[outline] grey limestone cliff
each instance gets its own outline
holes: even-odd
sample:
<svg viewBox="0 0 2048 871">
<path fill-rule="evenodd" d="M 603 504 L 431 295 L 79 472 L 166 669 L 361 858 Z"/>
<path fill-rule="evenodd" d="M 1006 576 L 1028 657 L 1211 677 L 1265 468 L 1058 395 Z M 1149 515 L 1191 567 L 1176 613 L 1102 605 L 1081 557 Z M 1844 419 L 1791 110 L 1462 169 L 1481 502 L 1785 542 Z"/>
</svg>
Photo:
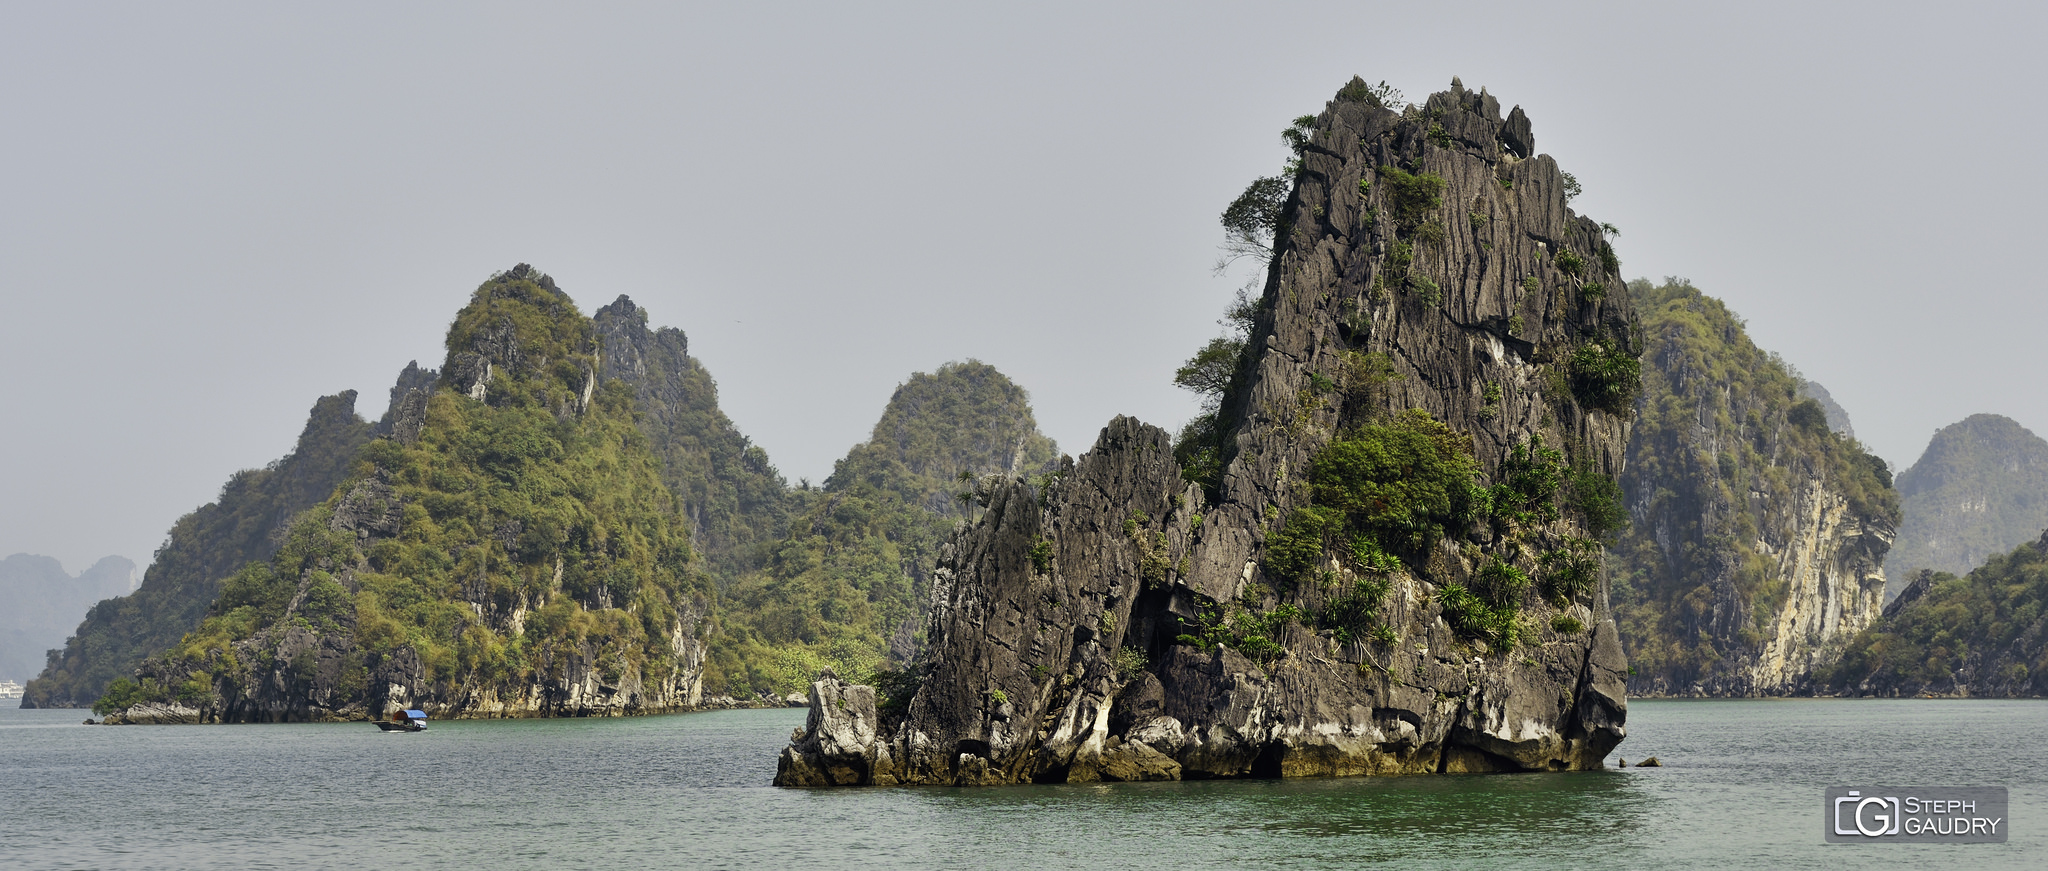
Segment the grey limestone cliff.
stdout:
<svg viewBox="0 0 2048 871">
<path fill-rule="evenodd" d="M 930 591 L 929 644 L 910 678 L 875 691 L 825 675 L 812 687 L 812 718 L 781 755 L 776 783 L 793 786 L 917 783 L 976 784 L 1599 768 L 1624 735 L 1626 666 L 1597 576 L 1580 586 L 1527 583 L 1555 556 L 1589 546 L 1587 517 L 1523 473 L 1569 468 L 1610 483 L 1623 461 L 1635 353 L 1634 318 L 1600 225 L 1568 210 L 1566 180 L 1551 157 L 1536 153 L 1527 116 L 1459 85 L 1397 113 L 1355 79 L 1309 126 L 1249 341 L 1220 405 L 1224 463 L 1213 488 L 1187 482 L 1167 432 L 1125 417 L 1110 422 L 1089 452 L 1043 477 L 984 476 L 975 489 L 985 511 L 944 546 Z M 1406 436 L 1433 439 L 1432 456 L 1482 471 L 1446 497 L 1496 506 L 1446 514 L 1442 532 L 1385 537 L 1398 561 L 1345 532 L 1313 533 L 1316 517 L 1356 530 L 1378 497 L 1414 482 L 1397 470 L 1346 490 L 1331 483 L 1333 444 L 1369 454 Z M 1348 520 L 1323 500 L 1357 497 Z M 1465 493 L 1477 483 L 1496 485 L 1498 499 Z M 1490 607 L 1473 606 L 1471 589 L 1490 589 Z"/>
<path fill-rule="evenodd" d="M 1622 645 L 1636 671 L 1629 682 L 1632 695 L 1792 695 L 1813 690 L 1811 675 L 1831 661 L 1849 639 L 1879 617 L 1885 585 L 1884 564 L 1900 514 L 1886 465 L 1847 434 L 1845 415 L 1830 417 L 1815 386 L 1749 339 L 1740 320 L 1720 302 L 1680 279 L 1659 286 L 1638 280 L 1629 287 L 1646 329 L 1645 380 L 1622 482 L 1634 522 L 1609 553 Z"/>
<path fill-rule="evenodd" d="M 663 479 L 677 495 L 690 522 L 692 543 L 722 587 L 748 567 L 748 552 L 761 542 L 777 539 L 786 529 L 791 508 L 786 484 L 762 448 L 752 443 L 719 408 L 717 386 L 708 370 L 689 354 L 687 336 L 674 327 L 649 328 L 647 310 L 623 295 L 592 314 L 601 349 L 601 377 L 619 379 L 633 389 L 642 429 L 663 465 Z"/>
</svg>

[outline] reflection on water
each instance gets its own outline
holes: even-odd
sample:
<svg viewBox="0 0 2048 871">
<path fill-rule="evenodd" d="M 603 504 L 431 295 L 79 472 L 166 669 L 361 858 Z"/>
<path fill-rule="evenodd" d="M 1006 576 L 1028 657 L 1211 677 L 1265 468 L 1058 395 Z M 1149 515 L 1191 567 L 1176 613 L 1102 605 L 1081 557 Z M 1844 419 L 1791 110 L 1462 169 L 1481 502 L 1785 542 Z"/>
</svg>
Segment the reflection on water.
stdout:
<svg viewBox="0 0 2048 871">
<path fill-rule="evenodd" d="M 400 860 L 429 867 L 554 868 L 603 864 L 714 867 L 814 864 L 866 867 L 1471 867 L 1710 868 L 1747 865 L 2043 867 L 2048 839 L 2048 748 L 2038 738 L 2048 702 L 1906 701 L 1636 701 L 1621 756 L 1660 756 L 1665 768 L 1560 774 L 817 791 L 767 788 L 776 753 L 803 710 L 741 711 L 633 719 L 438 723 L 423 735 L 383 734 L 365 724 L 82 728 L 83 712 L 0 710 L 0 867 L 352 867 Z M 1834 783 L 1879 782 L 1899 784 L 2008 786 L 2014 815 L 2012 843 L 1971 847 L 1823 846 L 1820 837 L 1821 790 Z"/>
</svg>

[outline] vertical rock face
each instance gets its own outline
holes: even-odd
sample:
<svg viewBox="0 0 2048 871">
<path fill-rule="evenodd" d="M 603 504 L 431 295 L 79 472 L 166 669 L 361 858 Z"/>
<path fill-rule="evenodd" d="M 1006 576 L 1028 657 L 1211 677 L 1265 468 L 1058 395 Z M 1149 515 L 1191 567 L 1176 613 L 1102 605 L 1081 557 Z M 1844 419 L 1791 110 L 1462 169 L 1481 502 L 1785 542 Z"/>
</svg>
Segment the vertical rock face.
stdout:
<svg viewBox="0 0 2048 871">
<path fill-rule="evenodd" d="M 1655 286 L 1639 281 L 1630 288 L 1646 326 L 1645 387 L 1622 481 L 1634 523 L 1611 553 L 1622 642 L 1635 668 L 1629 690 L 1638 695 L 1775 695 L 1806 691 L 1815 668 L 1829 664 L 1849 638 L 1877 619 L 1883 604 L 1886 554 L 1900 516 L 1898 498 L 1882 461 L 1864 451 L 1812 394 L 1812 385 L 1748 339 L 1739 320 L 1721 303 L 1682 281 Z"/>
<path fill-rule="evenodd" d="M 1631 309 L 1599 225 L 1566 209 L 1566 181 L 1517 108 L 1505 121 L 1494 98 L 1458 86 L 1397 114 L 1354 79 L 1309 127 L 1253 329 L 1221 405 L 1222 475 L 1211 490 L 1185 481 L 1168 433 L 1125 417 L 1111 422 L 1087 454 L 1038 479 L 990 475 L 976 485 L 984 513 L 945 547 L 932 585 L 928 653 L 876 711 L 833 703 L 862 692 L 828 676 L 812 687 L 813 719 L 782 754 L 776 783 L 791 785 L 1042 782 L 1597 768 L 1623 735 L 1625 665 L 1598 576 L 1546 572 L 1587 552 L 1590 516 L 1557 489 L 1560 478 L 1611 484 L 1625 449 L 1636 349 Z"/>
<path fill-rule="evenodd" d="M 1886 578 L 1880 566 L 1891 541 L 1888 519 L 1867 516 L 1819 480 L 1808 480 L 1789 509 L 1791 537 L 1769 551 L 1777 574 L 1786 580 L 1784 603 L 1779 607 L 1749 675 L 1755 693 L 1781 693 L 1804 685 L 1817 667 L 1831 663 L 1846 640 L 1881 616 Z"/>
<path fill-rule="evenodd" d="M 1894 594 L 1923 569 L 1965 575 L 1988 558 L 2035 539 L 2041 529 L 2048 528 L 2048 443 L 2009 417 L 1980 413 L 1938 430 L 1917 462 L 1897 476 L 1904 508 L 1897 544 L 1885 563 Z"/>
<path fill-rule="evenodd" d="M 650 448 L 663 462 L 663 478 L 677 495 L 691 524 L 691 542 L 722 585 L 744 570 L 744 553 L 758 542 L 779 537 L 787 525 L 790 508 L 786 485 L 764 450 L 744 436 L 718 406 L 717 387 L 709 372 L 689 354 L 686 334 L 672 327 L 649 329 L 647 311 L 623 295 L 591 316 L 600 342 L 600 377 L 618 379 L 632 388 Z"/>
</svg>

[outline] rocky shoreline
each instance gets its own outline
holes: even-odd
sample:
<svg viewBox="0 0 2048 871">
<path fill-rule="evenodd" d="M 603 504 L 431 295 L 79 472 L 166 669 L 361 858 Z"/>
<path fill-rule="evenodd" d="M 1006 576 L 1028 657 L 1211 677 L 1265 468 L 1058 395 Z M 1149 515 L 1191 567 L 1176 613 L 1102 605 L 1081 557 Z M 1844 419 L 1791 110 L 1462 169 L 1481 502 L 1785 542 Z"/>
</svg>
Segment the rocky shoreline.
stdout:
<svg viewBox="0 0 2048 871">
<path fill-rule="evenodd" d="M 220 718 L 208 718 L 202 710 L 177 702 L 147 702 L 110 714 L 98 721 L 87 719 L 86 725 L 188 725 L 220 723 Z M 793 693 L 783 697 L 763 693 L 755 698 L 742 699 L 723 695 L 707 697 L 694 706 L 681 709 L 637 713 L 614 711 L 594 714 L 601 717 L 633 716 L 743 709 L 799 708 L 808 706 L 807 697 Z M 469 712 L 439 713 L 429 709 L 430 715 L 437 719 L 475 720 L 496 719 L 539 719 L 548 715 L 528 712 L 508 713 L 485 713 Z M 370 722 L 375 718 L 359 713 L 337 714 L 324 712 L 303 722 Z"/>
</svg>

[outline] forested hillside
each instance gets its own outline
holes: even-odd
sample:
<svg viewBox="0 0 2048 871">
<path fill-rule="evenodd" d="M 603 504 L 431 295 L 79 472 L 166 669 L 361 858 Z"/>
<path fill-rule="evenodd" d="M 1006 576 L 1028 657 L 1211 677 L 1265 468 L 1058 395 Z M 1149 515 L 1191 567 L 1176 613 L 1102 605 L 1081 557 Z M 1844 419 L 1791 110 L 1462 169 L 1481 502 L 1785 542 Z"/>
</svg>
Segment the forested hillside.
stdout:
<svg viewBox="0 0 2048 871">
<path fill-rule="evenodd" d="M 1850 437 L 1833 432 L 1823 405 L 1801 395 L 1804 382 L 1787 364 L 1749 341 L 1742 322 L 1725 305 L 1680 279 L 1656 285 L 1640 280 L 1630 283 L 1648 345 L 1643 357 L 1644 384 L 1621 481 L 1633 523 L 1609 552 L 1616 617 L 1632 669 L 1631 692 L 1742 695 L 1791 691 L 1851 635 L 1876 618 L 1882 603 L 1882 563 L 1901 512 L 1886 465 Z"/>
<path fill-rule="evenodd" d="M 915 374 L 896 390 L 868 440 L 850 450 L 821 488 L 794 490 L 790 534 L 769 547 L 764 565 L 738 578 L 725 599 L 723 633 L 714 644 L 707 686 L 736 696 L 800 691 L 825 665 L 851 677 L 908 660 L 916 648 L 932 570 L 939 546 L 957 521 L 974 510 L 974 479 L 990 474 L 1044 471 L 1058 457 L 1055 444 L 1039 432 L 1025 391 L 988 364 L 970 360 Z"/>
<path fill-rule="evenodd" d="M 1821 676 L 1823 685 L 1838 693 L 1897 697 L 1917 695 L 2039 697 L 2048 686 L 2048 596 L 2048 535 L 1991 558 L 1962 578 L 1945 572 L 1922 571 L 1886 610 L 1883 619 L 1854 638 L 1837 664 Z"/>
<path fill-rule="evenodd" d="M 648 328 L 648 311 L 623 295 L 592 315 L 602 351 L 600 378 L 619 378 L 632 389 L 649 446 L 662 465 L 664 482 L 673 490 L 689 523 L 692 543 L 708 574 L 723 586 L 765 561 L 765 546 L 785 534 L 792 502 L 787 486 L 763 449 L 751 443 L 719 408 L 717 386 L 710 372 L 688 352 L 687 335 L 674 327 Z"/>
<path fill-rule="evenodd" d="M 390 434 L 367 445 L 333 494 L 293 523 L 275 557 L 235 572 L 206 612 L 206 621 L 166 655 L 110 689 L 101 709 L 175 700 L 197 708 L 199 720 L 266 721 L 376 716 L 393 706 L 424 707 L 445 716 L 608 714 L 684 708 L 696 702 L 704 650 L 695 633 L 710 607 L 709 585 L 693 565 L 686 526 L 636 419 L 633 394 L 621 380 L 598 380 L 597 331 L 549 278 L 523 264 L 482 284 L 448 330 L 446 362 L 438 385 L 401 398 Z"/>
</svg>

